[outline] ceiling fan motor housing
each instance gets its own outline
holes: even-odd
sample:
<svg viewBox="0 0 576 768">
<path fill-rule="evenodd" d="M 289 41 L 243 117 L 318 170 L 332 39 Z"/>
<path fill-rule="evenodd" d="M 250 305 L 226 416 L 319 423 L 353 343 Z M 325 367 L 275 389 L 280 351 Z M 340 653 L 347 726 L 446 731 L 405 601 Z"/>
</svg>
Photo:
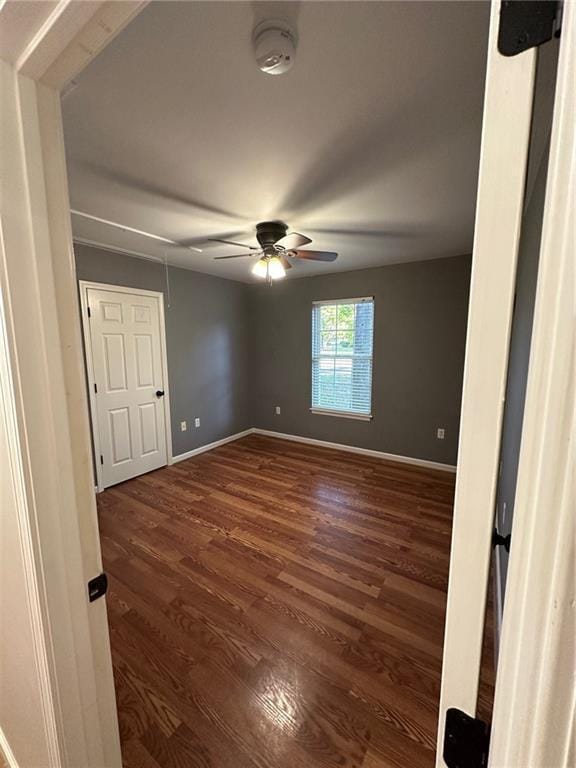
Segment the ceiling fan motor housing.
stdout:
<svg viewBox="0 0 576 768">
<path fill-rule="evenodd" d="M 275 243 L 286 235 L 288 227 L 283 221 L 273 221 L 269 222 L 263 222 L 256 225 L 256 237 L 259 243 L 264 250 L 267 248 L 271 249 Z"/>
</svg>

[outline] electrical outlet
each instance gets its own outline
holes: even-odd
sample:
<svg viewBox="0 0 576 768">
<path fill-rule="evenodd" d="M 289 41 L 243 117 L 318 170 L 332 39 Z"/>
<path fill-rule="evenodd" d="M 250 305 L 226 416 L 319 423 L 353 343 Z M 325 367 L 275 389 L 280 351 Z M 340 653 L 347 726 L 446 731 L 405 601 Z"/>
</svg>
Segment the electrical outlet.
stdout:
<svg viewBox="0 0 576 768">
<path fill-rule="evenodd" d="M 199 428 L 200 426 L 200 418 L 195 418 L 195 428 Z"/>
<path fill-rule="evenodd" d="M 180 424 L 180 428 L 182 432 L 187 431 L 187 422 L 185 421 L 181 421 Z"/>
<path fill-rule="evenodd" d="M 275 409 L 275 413 L 276 415 L 280 415 L 281 413 L 281 408 L 280 406 L 276 406 Z"/>
<path fill-rule="evenodd" d="M 437 431 L 437 439 L 445 439 L 445 429 L 443 428 L 438 428 Z"/>
</svg>

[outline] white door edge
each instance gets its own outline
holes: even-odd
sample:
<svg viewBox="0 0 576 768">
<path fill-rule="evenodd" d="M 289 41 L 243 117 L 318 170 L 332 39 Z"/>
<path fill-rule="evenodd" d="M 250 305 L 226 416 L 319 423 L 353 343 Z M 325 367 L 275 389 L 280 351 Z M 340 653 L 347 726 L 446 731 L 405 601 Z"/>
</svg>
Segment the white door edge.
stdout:
<svg viewBox="0 0 576 768">
<path fill-rule="evenodd" d="M 476 712 L 493 526 L 515 281 L 523 207 L 534 88 L 536 53 L 534 48 L 509 59 L 501 55 L 497 48 L 500 13 L 500 0 L 492 0 L 472 268 L 456 486 L 449 577 L 436 761 L 437 768 L 446 768 L 443 753 L 446 713 L 449 708 L 459 709 L 473 717 Z"/>
<path fill-rule="evenodd" d="M 92 423 L 94 461 L 97 482 L 96 486 L 97 492 L 103 492 L 104 486 L 102 467 L 97 458 L 101 453 L 101 441 L 95 393 L 95 380 L 92 350 L 92 343 L 88 315 L 88 290 L 94 290 L 111 291 L 133 295 L 139 295 L 157 299 L 159 308 L 161 360 L 165 394 L 163 400 L 167 465 L 171 465 L 173 461 L 169 387 L 164 307 L 164 294 L 160 291 L 154 291 L 98 282 L 78 280 L 81 300 L 81 317 L 83 336 L 84 340 L 90 411 Z"/>
<path fill-rule="evenodd" d="M 575 318 L 576 268 L 576 137 L 574 117 L 576 110 L 576 3 L 568 2 L 564 4 L 537 285 L 533 329 L 516 492 L 515 510 L 495 697 L 490 762 L 490 767 L 529 766 L 536 768 L 568 768 L 576 763 L 576 635 L 575 631 L 576 577 L 574 566 L 576 555 L 576 502 L 575 479 L 576 437 L 576 333 Z"/>
</svg>

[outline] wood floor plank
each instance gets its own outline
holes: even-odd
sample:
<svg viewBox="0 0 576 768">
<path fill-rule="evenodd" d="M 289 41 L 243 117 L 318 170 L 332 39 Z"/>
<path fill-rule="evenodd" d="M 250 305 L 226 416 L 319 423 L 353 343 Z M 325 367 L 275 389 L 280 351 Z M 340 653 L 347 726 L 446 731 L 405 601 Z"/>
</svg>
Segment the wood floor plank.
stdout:
<svg viewBox="0 0 576 768">
<path fill-rule="evenodd" d="M 122 745 L 122 755 L 124 768 L 162 768 L 146 749 L 140 740 L 132 739 L 130 740 L 123 740 Z"/>
<path fill-rule="evenodd" d="M 97 496 L 103 556 L 110 583 L 108 610 L 125 768 L 426 768 L 433 766 L 454 486 L 453 474 L 267 437 L 253 435 L 114 487 Z M 489 699 L 491 685 L 482 683 L 483 702 Z"/>
</svg>

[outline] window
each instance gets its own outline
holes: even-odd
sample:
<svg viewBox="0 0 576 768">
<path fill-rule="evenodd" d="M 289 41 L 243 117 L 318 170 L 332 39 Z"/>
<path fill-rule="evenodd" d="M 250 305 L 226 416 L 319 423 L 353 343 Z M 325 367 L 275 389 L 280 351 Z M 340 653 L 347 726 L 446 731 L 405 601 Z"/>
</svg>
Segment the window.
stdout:
<svg viewBox="0 0 576 768">
<path fill-rule="evenodd" d="M 373 297 L 334 301 L 314 302 L 312 311 L 312 411 L 367 419 L 371 417 L 372 365 L 374 305 Z"/>
</svg>

